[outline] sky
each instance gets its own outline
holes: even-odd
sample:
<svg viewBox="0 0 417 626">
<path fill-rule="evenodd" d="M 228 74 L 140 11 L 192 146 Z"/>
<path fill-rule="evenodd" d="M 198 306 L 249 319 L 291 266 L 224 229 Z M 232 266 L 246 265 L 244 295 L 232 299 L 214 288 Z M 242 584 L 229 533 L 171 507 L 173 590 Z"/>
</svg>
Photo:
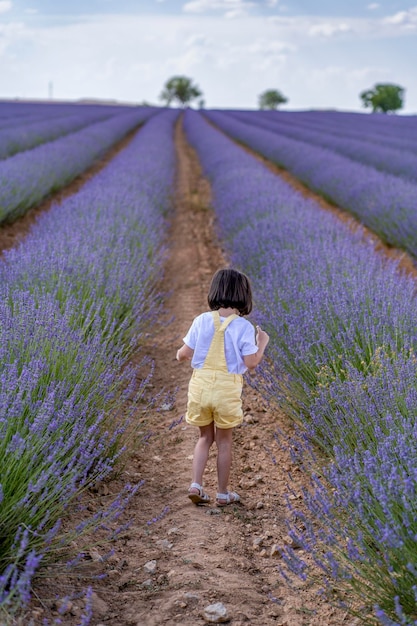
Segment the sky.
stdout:
<svg viewBox="0 0 417 626">
<path fill-rule="evenodd" d="M 257 109 L 259 94 L 268 89 L 278 89 L 289 101 L 280 108 L 288 110 L 332 109 L 364 112 L 360 93 L 380 83 L 392 83 L 405 88 L 403 114 L 417 114 L 417 0 L 352 0 L 339 2 L 335 0 L 0 0 L 0 99 L 46 99 L 61 100 L 99 99 L 130 103 L 163 104 L 159 98 L 165 82 L 173 76 L 187 76 L 201 89 L 206 108 Z"/>
</svg>

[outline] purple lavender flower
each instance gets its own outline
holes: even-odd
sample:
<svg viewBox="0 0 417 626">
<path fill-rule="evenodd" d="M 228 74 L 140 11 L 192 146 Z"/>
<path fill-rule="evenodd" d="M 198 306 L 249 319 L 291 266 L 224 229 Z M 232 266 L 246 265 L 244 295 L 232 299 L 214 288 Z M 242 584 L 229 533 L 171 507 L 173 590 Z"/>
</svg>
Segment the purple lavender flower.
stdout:
<svg viewBox="0 0 417 626">
<path fill-rule="evenodd" d="M 46 195 L 66 185 L 88 167 L 117 141 L 121 139 L 131 130 L 148 119 L 155 111 L 151 109 L 139 109 L 116 115 L 107 120 L 96 122 L 78 131 L 27 151 L 0 162 L 0 222 L 7 220 L 12 221 L 40 202 Z"/>
<path fill-rule="evenodd" d="M 330 133 L 323 119 L 323 125 L 317 129 L 305 124 L 299 124 L 299 115 L 295 113 L 280 112 L 276 115 L 265 115 L 264 111 L 258 112 L 232 112 L 228 114 L 241 121 L 275 133 L 279 137 L 283 136 L 307 143 L 310 146 L 319 146 L 325 148 L 349 158 L 356 162 L 363 163 L 383 172 L 387 172 L 413 182 L 417 184 L 417 150 L 414 142 L 412 151 L 406 149 L 410 142 L 410 130 L 407 126 L 397 128 L 394 137 L 395 144 L 391 146 L 386 134 L 383 135 L 386 143 L 377 145 L 368 139 L 369 135 L 365 126 L 359 136 L 352 138 L 351 133 L 351 127 L 355 124 L 355 120 L 343 131 L 339 127 L 339 132 L 335 135 L 330 126 Z M 417 140 L 417 132 L 415 128 L 415 137 Z M 371 115 L 366 117 L 372 121 Z"/>
<path fill-rule="evenodd" d="M 147 525 L 149 526 L 154 524 L 155 523 L 156 523 L 162 519 L 168 514 L 170 510 L 169 506 L 165 506 L 161 513 L 156 516 L 150 520 L 147 521 Z"/>
<path fill-rule="evenodd" d="M 45 107 L 44 115 L 39 119 L 39 113 L 35 116 L 10 126 L 2 127 L 0 121 L 0 159 L 8 158 L 16 153 L 33 148 L 41 144 L 76 131 L 91 124 L 126 112 L 125 107 L 79 106 L 74 105 L 70 108 L 60 109 L 54 115 L 50 107 Z"/>
<path fill-rule="evenodd" d="M 230 114 L 208 110 L 205 115 L 225 132 L 235 139 L 244 143 L 272 161 L 288 170 L 311 188 L 339 206 L 347 210 L 357 217 L 360 221 L 373 230 L 385 241 L 395 246 L 405 249 L 417 258 L 417 235 L 416 184 L 388 173 L 378 171 L 373 167 L 354 161 L 326 148 L 299 139 L 295 139 L 239 121 Z M 411 165 L 412 171 L 416 165 Z"/>
</svg>

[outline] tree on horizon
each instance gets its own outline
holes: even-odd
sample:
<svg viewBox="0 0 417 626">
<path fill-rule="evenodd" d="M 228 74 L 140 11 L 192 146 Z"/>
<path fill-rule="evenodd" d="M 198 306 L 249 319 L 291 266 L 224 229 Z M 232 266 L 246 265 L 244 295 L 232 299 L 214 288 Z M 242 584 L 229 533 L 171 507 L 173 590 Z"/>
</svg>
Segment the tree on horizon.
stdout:
<svg viewBox="0 0 417 626">
<path fill-rule="evenodd" d="M 372 112 L 378 112 L 387 113 L 391 111 L 395 112 L 403 107 L 403 102 L 405 89 L 401 86 L 388 83 L 384 84 L 376 84 L 373 89 L 369 89 L 361 92 L 360 97 L 362 99 L 364 108 L 372 107 Z"/>
<path fill-rule="evenodd" d="M 265 109 L 276 110 L 279 105 L 287 103 L 288 99 L 277 89 L 268 89 L 259 95 L 258 99 L 259 109 Z"/>
<path fill-rule="evenodd" d="M 161 93 L 159 99 L 165 102 L 168 107 L 173 101 L 178 101 L 183 108 L 192 101 L 202 96 L 203 94 L 199 87 L 189 78 L 185 76 L 174 76 L 167 80 Z"/>
</svg>

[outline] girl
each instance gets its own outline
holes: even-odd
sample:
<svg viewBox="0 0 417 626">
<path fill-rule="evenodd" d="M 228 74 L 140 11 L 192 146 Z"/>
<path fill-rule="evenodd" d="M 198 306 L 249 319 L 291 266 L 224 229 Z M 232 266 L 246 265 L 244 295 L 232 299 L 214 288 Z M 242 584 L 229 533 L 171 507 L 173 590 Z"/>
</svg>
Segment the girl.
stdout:
<svg viewBox="0 0 417 626">
<path fill-rule="evenodd" d="M 235 269 L 222 269 L 214 273 L 208 295 L 208 302 L 210 310 L 196 317 L 184 340 L 184 344 L 177 352 L 176 357 L 179 362 L 190 360 L 193 372 L 189 385 L 186 418 L 187 423 L 200 427 L 200 435 L 195 447 L 192 467 L 193 479 L 187 495 L 194 504 L 203 504 L 211 501 L 203 489 L 203 475 L 208 459 L 210 447 L 215 440 L 217 447 L 217 464 L 218 492 L 216 498 L 217 507 L 241 501 L 237 492 L 228 491 L 228 486 L 232 455 L 232 430 L 243 421 L 241 396 L 243 380 L 242 375 L 247 369 L 252 370 L 260 363 L 269 340 L 269 335 L 257 325 L 256 340 L 253 325 L 243 317 L 252 311 L 252 294 L 249 278 Z"/>
</svg>

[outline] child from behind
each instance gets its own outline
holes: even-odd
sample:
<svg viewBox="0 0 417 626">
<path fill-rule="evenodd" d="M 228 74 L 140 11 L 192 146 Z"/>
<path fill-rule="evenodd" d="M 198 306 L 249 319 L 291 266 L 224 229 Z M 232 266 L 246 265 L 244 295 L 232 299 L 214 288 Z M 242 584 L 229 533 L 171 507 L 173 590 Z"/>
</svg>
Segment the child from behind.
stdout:
<svg viewBox="0 0 417 626">
<path fill-rule="evenodd" d="M 228 490 L 229 477 L 232 459 L 232 445 L 233 429 L 243 422 L 242 399 L 243 374 L 248 370 L 252 370 L 260 363 L 269 340 L 269 335 L 257 325 L 255 334 L 253 325 L 243 317 L 252 311 L 252 291 L 248 277 L 235 269 L 220 269 L 213 276 L 208 295 L 208 303 L 210 310 L 196 317 L 183 340 L 184 344 L 177 352 L 176 357 L 179 362 L 190 360 L 193 371 L 189 384 L 187 409 L 185 417 L 187 423 L 199 427 L 199 437 L 194 450 L 192 470 L 192 480 L 188 493 L 190 500 L 196 504 L 210 503 L 210 498 L 203 488 L 203 476 L 208 459 L 211 445 L 216 441 L 218 490 L 216 497 L 216 506 L 223 506 L 241 501 L 238 493 Z"/>
</svg>

